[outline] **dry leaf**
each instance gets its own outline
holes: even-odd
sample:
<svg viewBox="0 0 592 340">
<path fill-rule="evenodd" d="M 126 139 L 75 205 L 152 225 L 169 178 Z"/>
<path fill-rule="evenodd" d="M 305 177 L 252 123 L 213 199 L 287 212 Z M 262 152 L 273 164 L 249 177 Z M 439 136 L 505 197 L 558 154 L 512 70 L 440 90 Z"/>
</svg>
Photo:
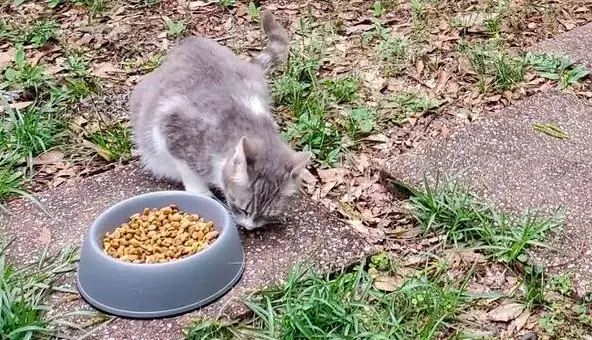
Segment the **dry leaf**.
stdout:
<svg viewBox="0 0 592 340">
<path fill-rule="evenodd" d="M 229 17 L 226 21 L 223 26 L 224 26 L 225 31 L 228 32 L 231 30 L 232 26 L 232 17 Z"/>
<path fill-rule="evenodd" d="M 530 311 L 526 310 L 524 310 L 520 315 L 519 317 L 518 317 L 514 320 L 512 322 L 508 327 L 508 331 L 511 335 L 512 334 L 519 332 L 523 329 L 527 322 L 530 316 Z"/>
<path fill-rule="evenodd" d="M 365 141 L 370 141 L 382 143 L 386 143 L 388 141 L 388 137 L 386 135 L 382 134 L 376 134 L 368 136 L 362 139 Z"/>
<path fill-rule="evenodd" d="M 354 229 L 358 232 L 367 236 L 374 238 L 380 239 L 384 239 L 384 232 L 378 229 L 374 228 L 370 228 L 364 225 L 362 221 L 358 220 L 348 220 L 347 223 Z"/>
<path fill-rule="evenodd" d="M 33 164 L 38 165 L 54 164 L 63 160 L 64 158 L 64 153 L 60 151 L 56 150 L 52 150 L 44 153 L 38 156 L 33 160 Z"/>
<path fill-rule="evenodd" d="M 12 109 L 21 110 L 33 104 L 33 101 L 28 101 L 24 102 L 20 102 L 9 104 L 9 107 Z M 0 106 L 0 113 L 4 111 L 4 106 Z"/>
<path fill-rule="evenodd" d="M 436 94 L 440 93 L 450 78 L 450 76 L 446 71 L 442 70 L 439 73 L 437 82 L 436 83 L 434 91 Z"/>
<path fill-rule="evenodd" d="M 103 78 L 110 78 L 110 74 L 113 74 L 118 73 L 123 71 L 112 64 L 108 62 L 94 64 L 92 74 L 98 77 Z"/>
<path fill-rule="evenodd" d="M 50 243 L 51 241 L 51 233 L 49 229 L 45 227 L 44 226 L 41 231 L 38 239 L 42 245 L 46 245 Z"/>
<path fill-rule="evenodd" d="M 523 304 L 517 303 L 508 303 L 499 306 L 491 311 L 487 314 L 488 319 L 492 321 L 503 322 L 507 322 L 515 319 L 522 313 L 525 308 Z"/>
<path fill-rule="evenodd" d="M 477 263 L 487 263 L 485 256 L 472 250 L 466 249 L 455 249 L 451 248 L 444 251 L 445 256 L 450 262 L 455 263 L 462 261 L 462 262 L 470 264 Z"/>
<path fill-rule="evenodd" d="M 321 181 L 325 183 L 336 182 L 340 183 L 343 182 L 345 173 L 346 173 L 346 170 L 341 168 L 333 168 L 329 169 L 319 169 L 317 170 L 317 174 L 321 180 Z"/>
<path fill-rule="evenodd" d="M 397 228 L 393 230 L 388 232 L 389 236 L 402 239 L 411 239 L 417 237 L 421 232 L 421 228 L 417 227 L 418 228 L 405 228 L 397 227 Z"/>
<path fill-rule="evenodd" d="M 380 275 L 375 278 L 374 283 L 375 288 L 381 290 L 385 291 L 390 292 L 394 291 L 398 289 L 404 284 L 405 280 L 401 277 L 395 276 Z"/>
<path fill-rule="evenodd" d="M 14 48 L 11 48 L 6 51 L 2 52 L 0 52 L 0 71 L 1 71 L 8 66 L 13 62 L 16 51 Z"/>
<path fill-rule="evenodd" d="M 191 10 L 193 10 L 202 7 L 206 6 L 210 3 L 207 3 L 203 1 L 191 1 L 193 2 L 189 2 L 188 8 Z"/>
</svg>

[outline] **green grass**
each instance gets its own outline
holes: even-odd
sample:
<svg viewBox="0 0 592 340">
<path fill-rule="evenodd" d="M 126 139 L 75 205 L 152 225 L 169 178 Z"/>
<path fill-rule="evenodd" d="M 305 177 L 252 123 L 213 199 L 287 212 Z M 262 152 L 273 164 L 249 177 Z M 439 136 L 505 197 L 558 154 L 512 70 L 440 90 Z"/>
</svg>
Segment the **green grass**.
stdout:
<svg viewBox="0 0 592 340">
<path fill-rule="evenodd" d="M 568 56 L 556 56 L 544 53 L 540 54 L 527 54 L 525 58 L 525 63 L 533 69 L 540 75 L 545 78 L 558 82 L 558 89 L 564 89 L 569 88 L 586 78 L 590 75 L 590 71 L 582 65 L 576 65 Z"/>
<path fill-rule="evenodd" d="M 414 57 L 412 49 L 412 44 L 407 37 L 394 37 L 390 35 L 383 35 L 378 46 L 378 55 L 381 65 L 381 71 L 387 76 L 391 77 L 399 75 L 401 72 L 413 62 Z"/>
<path fill-rule="evenodd" d="M 51 8 L 56 8 L 63 4 L 70 3 L 76 6 L 86 7 L 91 15 L 92 16 L 97 15 L 106 11 L 108 7 L 109 0 L 49 0 L 47 5 Z"/>
<path fill-rule="evenodd" d="M 446 280 L 444 274 L 433 277 L 423 274 L 408 278 L 402 286 L 391 292 L 385 292 L 375 288 L 372 277 L 360 265 L 351 272 L 344 272 L 331 276 L 319 275 L 303 266 L 296 266 L 289 275 L 285 284 L 255 293 L 247 299 L 246 304 L 254 313 L 253 319 L 243 324 L 199 321 L 187 331 L 187 339 L 222 339 L 239 338 L 272 339 L 429 339 L 448 334 L 452 331 L 447 326 L 449 321 L 453 320 L 470 300 L 462 291 L 462 286 L 457 286 Z"/>
<path fill-rule="evenodd" d="M 100 84 L 88 71 L 89 62 L 84 57 L 77 55 L 68 55 L 65 62 L 66 74 L 59 79 L 49 76 L 42 66 L 31 64 L 26 58 L 23 47 L 18 45 L 14 63 L 4 70 L 0 87 L 0 104 L 4 108 L 4 113 L 0 118 L 0 152 L 2 156 L 0 160 L 0 200 L 17 195 L 26 195 L 24 185 L 33 175 L 33 159 L 50 148 L 69 142 L 70 136 L 67 120 L 67 108 L 73 103 L 87 97 L 98 90 Z M 10 107 L 12 100 L 9 94 L 12 90 L 32 102 L 24 109 L 14 109 Z"/>
<path fill-rule="evenodd" d="M 528 212 L 521 214 L 511 214 L 498 211 L 490 204 L 481 200 L 466 186 L 455 180 L 438 180 L 433 184 L 429 184 L 428 180 L 424 178 L 424 187 L 422 191 L 411 189 L 413 195 L 410 200 L 411 207 L 411 213 L 420 223 L 425 233 L 434 231 L 442 233 L 445 242 L 458 246 L 468 246 L 480 250 L 492 260 L 508 263 L 525 263 L 529 257 L 529 248 L 537 246 L 543 246 L 542 242 L 547 234 L 560 226 L 562 222 L 555 216 L 548 218 L 543 218 L 532 212 Z"/>
<path fill-rule="evenodd" d="M 52 316 L 46 314 L 47 309 L 43 303 L 45 298 L 55 291 L 71 292 L 70 290 L 58 286 L 58 283 L 65 274 L 74 270 L 77 257 L 75 249 L 67 249 L 52 255 L 45 250 L 37 262 L 26 266 L 16 267 L 7 262 L 6 255 L 6 244 L 2 243 L 0 250 L 0 335 L 2 339 L 20 340 L 31 339 L 48 339 L 54 337 L 56 332 L 55 327 L 69 316 L 92 314 L 90 313 L 73 312 Z"/>
<path fill-rule="evenodd" d="M 58 35 L 59 24 L 55 21 L 51 20 L 42 20 L 40 19 L 26 25 L 22 25 L 13 23 L 0 22 L 0 39 L 5 39 L 17 44 L 24 45 L 30 45 L 35 48 L 43 47 L 45 45 L 49 42 L 57 39 Z"/>
<path fill-rule="evenodd" d="M 354 102 L 358 97 L 358 93 L 360 89 L 360 81 L 357 77 L 349 75 L 332 78 L 324 81 L 322 85 L 325 87 L 331 96 L 333 101 L 338 104 Z"/>
<path fill-rule="evenodd" d="M 107 161 L 123 161 L 129 159 L 131 155 L 132 144 L 130 128 L 125 124 L 121 122 L 115 122 L 109 126 L 105 126 L 98 131 L 91 133 L 88 139 L 97 146 L 99 154 Z"/>
<path fill-rule="evenodd" d="M 526 66 L 523 59 L 515 56 L 503 48 L 497 40 L 492 39 L 484 43 L 476 44 L 461 44 L 459 48 L 462 53 L 466 56 L 470 64 L 473 74 L 474 80 L 482 93 L 487 93 L 493 91 L 503 91 L 512 89 L 516 86 L 524 81 Z"/>
<path fill-rule="evenodd" d="M 236 7 L 237 1 L 235 0 L 215 0 L 215 2 L 219 3 L 222 7 L 226 9 L 230 9 L 234 7 Z"/>
<path fill-rule="evenodd" d="M 33 65 L 27 60 L 22 46 L 18 46 L 16 51 L 14 64 L 6 69 L 3 76 L 3 82 L 0 86 L 0 89 L 20 87 L 24 89 L 24 90 L 33 91 L 37 93 L 51 86 L 51 80 L 42 66 L 37 65 Z"/>
<path fill-rule="evenodd" d="M 307 38 L 295 39 L 292 45 L 289 61 L 279 78 L 274 83 L 274 96 L 276 104 L 290 108 L 292 119 L 285 123 L 284 137 L 300 148 L 309 150 L 314 154 L 316 162 L 323 167 L 329 167 L 337 163 L 344 154 L 356 146 L 356 142 L 375 127 L 375 115 L 373 111 L 357 105 L 360 98 L 359 92 L 361 86 L 359 78 L 350 74 L 327 78 L 319 79 L 325 55 L 324 36 L 332 28 L 323 26 L 312 30 L 309 23 L 305 19 L 300 22 L 299 34 Z"/>
<path fill-rule="evenodd" d="M 426 95 L 417 92 L 401 91 L 395 94 L 384 103 L 383 102 L 383 107 L 389 110 L 388 119 L 400 124 L 406 122 L 411 117 L 419 117 L 441 106 L 441 102 Z"/>
<path fill-rule="evenodd" d="M 165 23 L 167 31 L 167 35 L 171 36 L 172 37 L 178 37 L 182 35 L 186 30 L 186 24 L 182 21 L 175 21 L 169 18 L 165 18 Z"/>
<path fill-rule="evenodd" d="M 260 22 L 261 18 L 261 14 L 260 9 L 255 3 L 256 2 L 250 1 L 248 7 L 248 11 L 247 13 L 251 22 Z"/>
</svg>

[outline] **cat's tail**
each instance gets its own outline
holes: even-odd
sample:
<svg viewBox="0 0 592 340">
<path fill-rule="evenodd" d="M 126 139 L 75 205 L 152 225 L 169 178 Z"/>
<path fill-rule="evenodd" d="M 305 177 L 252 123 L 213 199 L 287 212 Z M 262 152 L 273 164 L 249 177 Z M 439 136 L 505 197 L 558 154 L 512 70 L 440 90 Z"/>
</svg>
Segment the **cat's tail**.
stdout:
<svg viewBox="0 0 592 340">
<path fill-rule="evenodd" d="M 278 23 L 274 15 L 269 11 L 265 10 L 262 14 L 263 27 L 268 39 L 268 43 L 261 53 L 250 60 L 251 63 L 256 64 L 262 67 L 266 73 L 273 67 L 285 61 L 289 53 L 290 41 L 287 33 L 280 23 Z"/>
</svg>

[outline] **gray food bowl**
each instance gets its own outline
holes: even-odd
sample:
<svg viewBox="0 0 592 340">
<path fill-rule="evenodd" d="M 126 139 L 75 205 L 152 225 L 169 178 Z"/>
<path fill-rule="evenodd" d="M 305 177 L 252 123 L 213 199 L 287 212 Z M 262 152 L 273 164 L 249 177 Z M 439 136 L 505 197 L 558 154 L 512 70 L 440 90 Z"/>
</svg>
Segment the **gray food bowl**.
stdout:
<svg viewBox="0 0 592 340">
<path fill-rule="evenodd" d="M 241 277 L 244 266 L 244 256 L 243 249 L 236 226 L 227 210 L 218 202 L 211 198 L 183 191 L 164 191 L 139 195 L 121 202 L 104 211 L 93 223 L 82 247 L 80 261 L 77 274 L 77 288 L 85 300 L 100 310 L 119 316 L 137 318 L 150 318 L 171 316 L 201 307 L 213 301 L 227 292 Z M 133 264 L 113 258 L 103 252 L 102 240 L 106 232 L 112 231 L 132 215 L 146 208 L 160 207 L 175 203 L 181 211 L 198 214 L 206 219 L 214 222 L 214 226 L 220 233 L 216 241 L 204 250 L 188 257 L 166 263 L 152 264 Z"/>
</svg>

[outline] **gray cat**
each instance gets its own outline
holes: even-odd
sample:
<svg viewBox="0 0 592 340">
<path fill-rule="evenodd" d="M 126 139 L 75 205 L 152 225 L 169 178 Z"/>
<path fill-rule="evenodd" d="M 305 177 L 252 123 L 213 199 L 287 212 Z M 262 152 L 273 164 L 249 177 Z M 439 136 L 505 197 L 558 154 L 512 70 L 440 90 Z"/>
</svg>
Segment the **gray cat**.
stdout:
<svg viewBox="0 0 592 340">
<path fill-rule="evenodd" d="M 264 30 L 268 38 L 268 44 L 262 52 L 248 61 L 241 59 L 230 50 L 214 41 L 197 37 L 186 38 L 170 52 L 163 64 L 139 83 L 131 96 L 131 114 L 137 150 L 145 167 L 157 177 L 182 182 L 187 191 L 211 195 L 210 188 L 221 191 L 236 222 L 250 230 L 271 223 L 282 211 L 289 198 L 298 192 L 301 171 L 305 168 L 311 156 L 310 152 L 294 152 L 280 137 L 276 122 L 271 115 L 266 75 L 270 68 L 286 60 L 289 49 L 289 39 L 286 32 L 270 12 L 265 11 L 262 16 Z"/>
</svg>

